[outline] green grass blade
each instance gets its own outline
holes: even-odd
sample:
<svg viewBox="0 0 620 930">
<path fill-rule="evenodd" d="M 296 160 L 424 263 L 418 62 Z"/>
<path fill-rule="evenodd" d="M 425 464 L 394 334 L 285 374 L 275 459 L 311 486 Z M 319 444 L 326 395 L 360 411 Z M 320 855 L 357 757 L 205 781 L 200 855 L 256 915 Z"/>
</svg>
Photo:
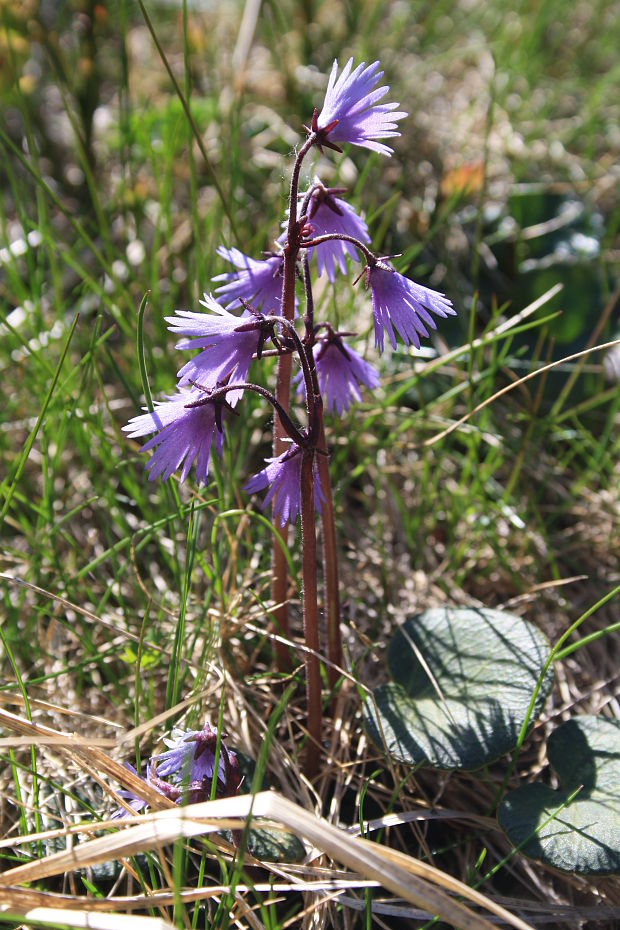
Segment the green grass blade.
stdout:
<svg viewBox="0 0 620 930">
<path fill-rule="evenodd" d="M 61 369 L 64 363 L 79 317 L 76 315 L 71 326 L 66 340 L 50 386 L 44 401 L 43 406 L 35 424 L 27 439 L 13 476 L 9 483 L 5 496 L 4 504 L 0 513 L 0 529 L 8 511 L 19 480 L 48 409 L 50 403 L 60 376 Z"/>
</svg>

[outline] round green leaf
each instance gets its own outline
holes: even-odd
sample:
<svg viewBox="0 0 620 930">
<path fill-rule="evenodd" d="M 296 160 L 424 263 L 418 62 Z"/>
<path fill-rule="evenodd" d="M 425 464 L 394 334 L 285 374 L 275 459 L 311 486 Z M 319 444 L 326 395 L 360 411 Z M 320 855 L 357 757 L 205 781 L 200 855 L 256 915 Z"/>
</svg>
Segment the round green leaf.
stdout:
<svg viewBox="0 0 620 930">
<path fill-rule="evenodd" d="M 553 732 L 548 742 L 548 759 L 560 778 L 561 790 L 557 791 L 542 783 L 525 785 L 509 793 L 498 808 L 498 820 L 511 842 L 528 856 L 540 860 L 560 870 L 585 874 L 610 874 L 620 872 L 620 721 L 583 715 L 566 722 Z"/>
<path fill-rule="evenodd" d="M 305 847 L 296 835 L 276 828 L 256 828 L 250 827 L 247 843 L 247 850 L 255 858 L 263 862 L 297 863 L 304 860 L 306 853 Z M 221 831 L 221 835 L 229 842 L 233 843 L 232 831 Z"/>
<path fill-rule="evenodd" d="M 549 651 L 549 645 L 543 634 L 533 625 L 514 615 L 490 609 L 444 607 L 426 611 L 409 618 L 392 639 L 388 652 L 388 665 L 394 681 L 374 690 L 376 710 L 371 700 L 365 704 L 365 722 L 372 740 L 400 761 L 413 765 L 429 764 L 439 768 L 475 770 L 514 748 L 533 693 Z M 538 716 L 552 685 L 553 675 L 549 672 L 538 695 L 531 720 Z"/>
</svg>

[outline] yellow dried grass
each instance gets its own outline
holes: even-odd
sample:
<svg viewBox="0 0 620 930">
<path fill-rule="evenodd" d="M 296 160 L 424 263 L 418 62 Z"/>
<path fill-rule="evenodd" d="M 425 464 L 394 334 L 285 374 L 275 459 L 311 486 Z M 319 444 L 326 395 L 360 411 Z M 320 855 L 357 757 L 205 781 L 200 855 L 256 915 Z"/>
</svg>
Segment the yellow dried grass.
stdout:
<svg viewBox="0 0 620 930">
<path fill-rule="evenodd" d="M 48 743 L 85 770 L 94 770 L 118 782 L 143 797 L 153 809 L 151 814 L 127 819 L 74 825 L 68 830 L 57 830 L 55 836 L 61 837 L 70 833 L 110 830 L 114 832 L 85 841 L 62 851 L 8 870 L 0 878 L 0 903 L 5 911 L 19 914 L 30 922 L 42 922 L 52 909 L 73 915 L 74 922 L 62 921 L 69 926 L 112 927 L 121 929 L 129 925 L 122 914 L 105 914 L 114 921 L 106 923 L 93 922 L 100 916 L 97 902 L 78 897 L 72 899 L 76 906 L 67 907 L 66 896 L 47 896 L 45 904 L 29 902 L 30 891 L 16 886 L 109 861 L 122 859 L 184 839 L 188 840 L 226 829 L 242 829 L 249 818 L 261 818 L 261 826 L 271 822 L 304 838 L 313 848 L 313 854 L 323 854 L 354 872 L 352 879 L 363 887 L 369 882 L 378 884 L 410 904 L 463 930 L 493 930 L 493 924 L 462 901 L 495 915 L 517 930 L 532 930 L 529 925 L 490 899 L 430 865 L 409 855 L 356 836 L 332 825 L 315 813 L 273 791 L 177 807 L 97 747 L 86 745 L 84 738 L 39 724 L 0 708 L 0 723 L 24 738 L 40 744 Z M 135 898 L 138 907 L 166 906 L 158 895 Z M 222 888 L 187 891 L 195 899 L 226 893 Z M 295 889 L 317 891 L 316 884 L 301 879 Z M 219 849 L 234 852 L 225 841 L 215 836 Z M 325 886 L 321 894 L 338 894 L 342 889 L 332 884 L 332 892 Z M 165 921 L 143 918 L 151 921 L 148 926 L 165 927 Z M 246 854 L 245 861 L 248 865 L 263 864 Z M 30 835 L 29 840 L 35 842 L 38 835 Z M 84 915 L 91 915 L 90 924 Z"/>
<path fill-rule="evenodd" d="M 179 807 L 174 806 L 137 777 L 96 747 L 86 748 L 83 739 L 28 720 L 0 708 L 0 722 L 14 731 L 40 742 L 49 741 L 79 764 L 80 760 L 142 795 L 155 809 L 152 813 L 129 821 L 107 821 L 96 824 L 98 830 L 115 828 L 113 833 L 86 841 L 71 848 L 9 870 L 0 877 L 0 890 L 21 884 L 123 858 L 173 843 L 178 840 L 195 838 L 224 829 L 242 829 L 249 817 L 270 821 L 302 837 L 318 850 L 365 879 L 378 883 L 404 900 L 464 930 L 492 930 L 493 924 L 447 893 L 455 895 L 501 918 L 518 930 L 532 930 L 529 926 L 490 899 L 437 869 L 404 853 L 351 835 L 275 792 L 268 791 Z M 34 908 L 40 915 L 48 909 Z M 248 864 L 257 861 L 247 856 Z M 95 924 L 70 924 L 81 927 Z"/>
</svg>

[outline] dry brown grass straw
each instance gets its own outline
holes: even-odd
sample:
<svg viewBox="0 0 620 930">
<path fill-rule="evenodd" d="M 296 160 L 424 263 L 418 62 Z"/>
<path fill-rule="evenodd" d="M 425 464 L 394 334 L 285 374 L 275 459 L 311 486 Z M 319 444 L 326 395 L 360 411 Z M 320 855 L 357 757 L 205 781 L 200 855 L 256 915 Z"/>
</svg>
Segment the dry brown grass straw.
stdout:
<svg viewBox="0 0 620 930">
<path fill-rule="evenodd" d="M 464 930 L 490 930 L 494 925 L 453 896 L 458 897 L 502 919 L 519 930 L 528 930 L 528 925 L 490 899 L 437 869 L 406 854 L 352 835 L 275 792 L 265 792 L 162 810 L 169 802 L 96 747 L 85 748 L 84 740 L 0 710 L 0 723 L 14 731 L 42 743 L 47 740 L 79 766 L 81 761 L 144 796 L 155 810 L 147 815 L 122 821 L 96 822 L 96 829 L 114 831 L 37 860 L 12 868 L 0 876 L 0 900 L 4 909 L 36 920 L 49 907 L 79 911 L 75 920 L 97 909 L 97 903 L 76 897 L 67 902 L 67 896 L 47 896 L 45 906 L 35 903 L 31 891 L 17 886 L 96 865 L 104 861 L 119 860 L 150 850 L 158 850 L 178 840 L 190 840 L 225 829 L 243 828 L 248 817 L 273 823 L 302 837 L 321 853 L 350 870 L 353 883 L 377 883 L 403 900 Z M 129 926 L 122 914 L 115 914 L 116 923 L 72 923 L 73 926 L 122 927 Z M 67 830 L 56 830 L 55 837 L 69 836 L 78 827 L 82 833 L 93 829 L 90 822 Z M 157 896 L 133 898 L 145 907 L 164 904 Z M 295 890 L 308 890 L 315 883 L 295 880 Z M 269 866 L 246 854 L 246 864 Z M 34 834 L 28 838 L 31 843 L 44 836 Z M 273 866 L 277 872 L 286 874 L 284 866 Z M 217 892 L 207 888 L 201 891 L 212 896 Z M 219 842 L 220 848 L 230 850 L 226 843 Z"/>
</svg>

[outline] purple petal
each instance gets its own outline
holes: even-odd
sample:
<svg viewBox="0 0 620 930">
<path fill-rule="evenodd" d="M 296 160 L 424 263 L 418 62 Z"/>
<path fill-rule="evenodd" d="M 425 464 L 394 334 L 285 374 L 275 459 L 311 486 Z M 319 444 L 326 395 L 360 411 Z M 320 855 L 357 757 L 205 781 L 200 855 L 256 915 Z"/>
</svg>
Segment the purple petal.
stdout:
<svg viewBox="0 0 620 930">
<path fill-rule="evenodd" d="M 352 71 L 353 58 L 350 58 L 337 79 L 338 63 L 334 61 L 322 109 L 318 119 L 319 130 L 327 128 L 331 122 L 338 121 L 326 136 L 330 142 L 348 142 L 388 155 L 392 155 L 392 149 L 376 140 L 400 135 L 396 122 L 406 116 L 405 112 L 394 112 L 398 103 L 378 104 L 390 89 L 386 86 L 373 89 L 384 74 L 379 69 L 379 61 L 365 67 L 364 61 Z"/>
<path fill-rule="evenodd" d="M 213 280 L 217 282 L 225 282 L 215 290 L 227 303 L 227 307 L 241 306 L 241 300 L 245 300 L 266 313 L 281 314 L 281 296 L 283 280 L 281 275 L 283 259 L 278 255 L 262 260 L 253 259 L 238 250 L 219 247 L 217 251 L 218 255 L 233 264 L 237 270 L 216 276 Z"/>
<path fill-rule="evenodd" d="M 353 401 L 361 401 L 360 384 L 371 389 L 378 387 L 380 380 L 377 371 L 349 346 L 344 347 L 342 340 L 338 338 L 317 343 L 314 348 L 315 360 L 320 389 L 326 411 L 336 411 L 340 416 L 348 409 Z M 298 394 L 303 394 L 303 374 L 300 372 L 295 379 Z"/>
<path fill-rule="evenodd" d="M 336 213 L 325 203 L 321 203 L 312 217 L 313 237 L 319 237 L 326 234 L 343 234 L 351 236 L 365 243 L 371 243 L 367 225 L 364 221 L 346 201 L 336 197 L 332 197 L 334 204 L 340 209 L 341 213 Z M 341 240 L 331 240 L 315 247 L 312 251 L 316 252 L 317 270 L 319 276 L 326 272 L 329 280 L 334 282 L 337 267 L 342 273 L 346 273 L 345 255 L 356 261 L 359 261 L 358 253 L 352 243 Z"/>
<path fill-rule="evenodd" d="M 202 730 L 183 730 L 176 727 L 173 731 L 172 738 L 164 739 L 165 744 L 170 748 L 156 758 L 158 774 L 171 779 L 176 785 L 196 783 L 212 778 L 215 766 L 215 755 L 216 733 L 207 723 Z M 226 769 L 222 751 L 220 751 L 218 770 L 218 780 L 226 784 Z"/>
<path fill-rule="evenodd" d="M 153 432 L 157 433 L 142 446 L 140 451 L 147 451 L 156 447 L 155 452 L 145 467 L 149 472 L 149 481 L 161 476 L 164 481 L 182 466 L 180 481 L 184 482 L 195 459 L 197 485 L 206 484 L 211 445 L 215 436 L 216 447 L 221 454 L 223 435 L 216 427 L 214 403 L 207 403 L 201 406 L 188 408 L 186 404 L 193 403 L 201 398 L 201 394 L 186 392 L 169 397 L 167 401 L 157 403 L 153 412 L 135 417 L 123 428 L 132 439 Z"/>
<path fill-rule="evenodd" d="M 425 325 L 435 329 L 436 324 L 429 312 L 444 318 L 455 313 L 450 300 L 440 293 L 416 283 L 396 272 L 383 259 L 370 269 L 370 281 L 375 330 L 375 342 L 380 354 L 383 350 L 385 331 L 393 348 L 397 348 L 394 328 L 399 333 L 405 345 L 413 344 L 416 348 L 420 348 L 420 336 L 425 338 L 429 335 Z"/>
<path fill-rule="evenodd" d="M 240 316 L 232 314 L 218 304 L 211 295 L 205 295 L 201 302 L 209 312 L 176 311 L 176 315 L 166 318 L 172 332 L 189 337 L 177 343 L 176 348 L 185 349 L 204 349 L 201 353 L 185 364 L 178 373 L 180 387 L 194 383 L 207 390 L 211 390 L 227 379 L 233 381 L 246 381 L 252 358 L 257 350 L 261 336 L 261 320 L 247 312 Z M 234 407 L 242 395 L 243 391 L 235 391 L 226 395 L 227 402 Z"/>
<path fill-rule="evenodd" d="M 278 457 L 267 460 L 268 464 L 264 469 L 249 479 L 243 489 L 248 493 L 252 493 L 269 488 L 262 505 L 263 509 L 273 500 L 273 512 L 275 517 L 280 517 L 281 527 L 296 520 L 301 508 L 301 493 L 300 489 L 302 449 L 293 443 L 290 448 Z M 323 498 L 315 459 L 314 464 L 314 508 L 320 513 Z"/>
</svg>

